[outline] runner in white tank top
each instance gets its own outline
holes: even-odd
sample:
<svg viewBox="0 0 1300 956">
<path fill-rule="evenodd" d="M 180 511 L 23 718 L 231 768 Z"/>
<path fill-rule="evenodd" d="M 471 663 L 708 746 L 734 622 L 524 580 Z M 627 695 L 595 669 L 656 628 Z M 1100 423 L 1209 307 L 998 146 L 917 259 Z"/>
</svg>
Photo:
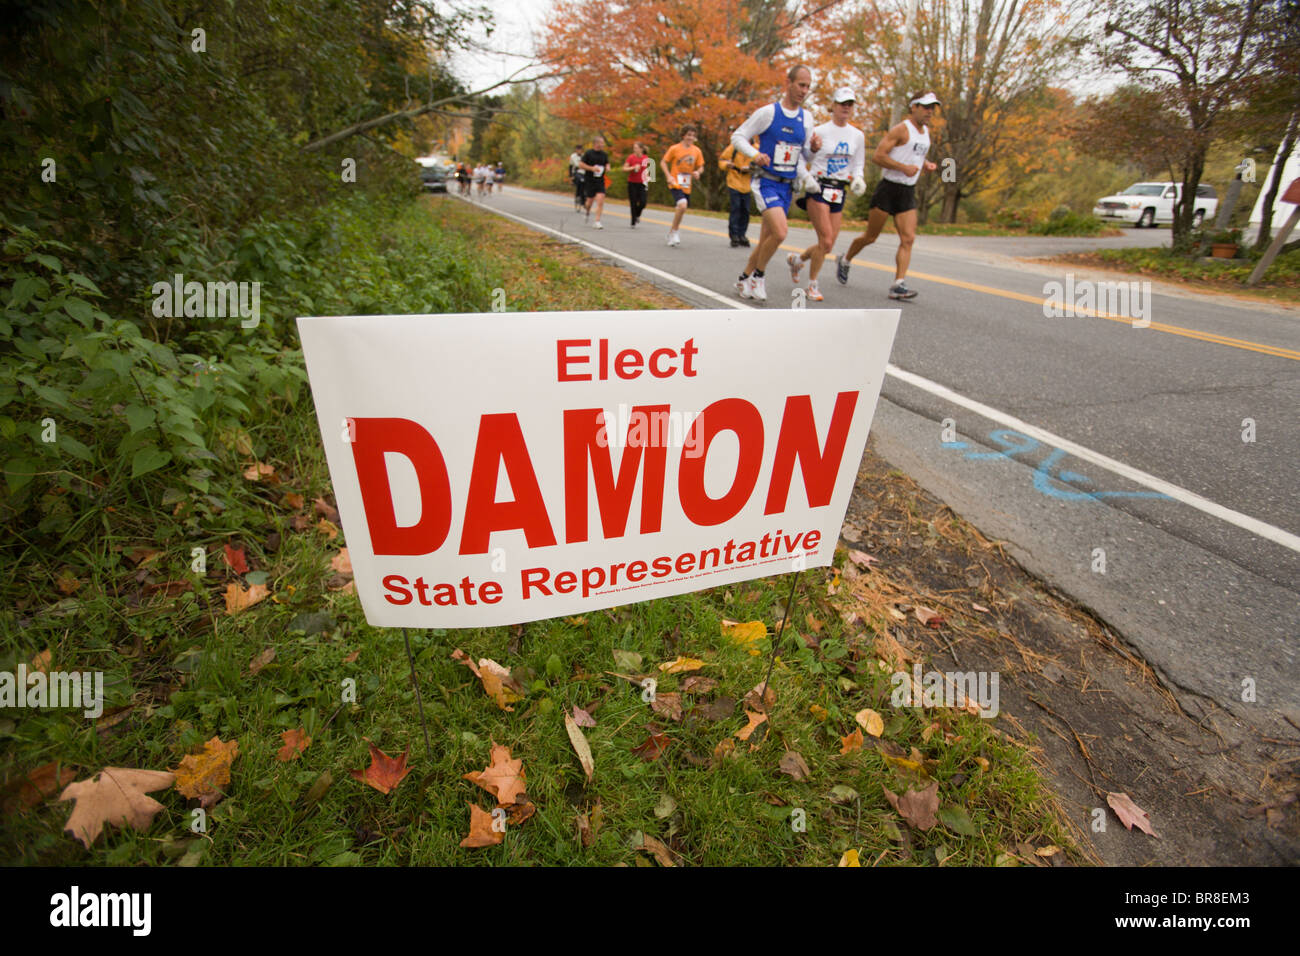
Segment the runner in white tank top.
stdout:
<svg viewBox="0 0 1300 956">
<path fill-rule="evenodd" d="M 914 187 L 922 171 L 934 171 L 938 166 L 925 158 L 930 145 L 929 122 L 940 102 L 932 91 L 911 97 L 908 117 L 888 131 L 875 150 L 872 160 L 883 169 L 882 177 L 872 198 L 867 230 L 853 241 L 847 251 L 837 262 L 837 279 L 842 284 L 847 284 L 850 262 L 861 249 L 875 242 L 886 221 L 893 217 L 899 240 L 895 280 L 889 291 L 889 298 L 904 300 L 914 298 L 917 293 L 906 286 L 905 279 L 916 234 L 917 214 Z"/>
</svg>

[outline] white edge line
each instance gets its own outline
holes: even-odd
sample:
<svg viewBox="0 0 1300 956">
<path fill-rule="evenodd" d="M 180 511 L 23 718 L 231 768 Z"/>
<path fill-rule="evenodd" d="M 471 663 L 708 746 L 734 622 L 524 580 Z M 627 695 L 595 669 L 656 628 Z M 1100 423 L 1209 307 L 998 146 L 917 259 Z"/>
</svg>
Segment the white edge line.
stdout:
<svg viewBox="0 0 1300 956">
<path fill-rule="evenodd" d="M 1219 504 L 1155 476 L 1047 431 L 975 400 L 966 397 L 940 384 L 891 364 L 885 365 L 887 374 L 961 407 L 966 408 L 992 421 L 1005 425 L 1080 459 L 1098 466 L 1195 509 L 1294 551 L 1300 554 L 1300 536 Z M 475 206 L 583 246 L 689 289 L 695 293 L 738 310 L 754 310 L 754 306 L 738 302 L 686 280 L 572 235 L 497 209 L 470 203 Z"/>
</svg>

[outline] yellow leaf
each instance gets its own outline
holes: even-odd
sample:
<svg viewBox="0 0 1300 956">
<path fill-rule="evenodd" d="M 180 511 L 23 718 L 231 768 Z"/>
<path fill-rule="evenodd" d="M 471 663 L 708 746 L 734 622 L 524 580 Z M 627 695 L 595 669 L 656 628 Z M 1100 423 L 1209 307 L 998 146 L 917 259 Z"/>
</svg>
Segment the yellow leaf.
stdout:
<svg viewBox="0 0 1300 956">
<path fill-rule="evenodd" d="M 592 779 L 594 771 L 594 762 L 589 744 L 575 720 L 569 713 L 565 712 L 564 717 L 566 731 L 588 780 Z"/>
<path fill-rule="evenodd" d="M 820 722 L 824 722 L 828 716 L 828 711 L 820 705 L 816 704 L 812 704 L 809 709 L 814 718 Z"/>
<path fill-rule="evenodd" d="M 180 766 L 175 770 L 176 788 L 183 796 L 200 799 L 216 795 L 221 787 L 230 782 L 230 770 L 233 760 L 238 754 L 238 740 L 223 742 L 215 736 L 205 744 L 202 753 L 189 755 L 182 759 Z"/>
<path fill-rule="evenodd" d="M 858 851 L 855 849 L 845 851 L 836 867 L 861 867 Z"/>
<path fill-rule="evenodd" d="M 226 608 L 226 614 L 232 615 L 242 611 L 266 598 L 270 593 L 268 588 L 263 585 L 253 585 L 246 591 L 234 582 L 227 586 L 225 594 Z"/>
<path fill-rule="evenodd" d="M 732 643 L 745 648 L 753 654 L 758 654 L 758 649 L 753 645 L 758 641 L 767 636 L 767 627 L 762 621 L 753 621 L 741 623 L 724 619 L 721 623 L 721 635 Z"/>
<path fill-rule="evenodd" d="M 866 708 L 858 712 L 855 716 L 855 721 L 870 735 L 878 738 L 882 735 L 884 728 L 883 720 L 880 714 L 870 708 Z"/>
<path fill-rule="evenodd" d="M 680 656 L 673 661 L 658 665 L 659 669 L 664 672 L 670 674 L 694 671 L 706 666 L 703 660 L 682 656 Z"/>
</svg>

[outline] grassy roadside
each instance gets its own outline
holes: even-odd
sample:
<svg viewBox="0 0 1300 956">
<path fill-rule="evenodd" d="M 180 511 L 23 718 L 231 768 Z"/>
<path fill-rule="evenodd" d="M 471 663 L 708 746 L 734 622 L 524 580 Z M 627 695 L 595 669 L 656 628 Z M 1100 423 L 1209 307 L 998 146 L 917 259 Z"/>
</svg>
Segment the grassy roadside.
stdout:
<svg viewBox="0 0 1300 956">
<path fill-rule="evenodd" d="M 1249 287 L 1244 285 L 1259 258 L 1255 256 L 1246 261 L 1202 259 L 1192 259 L 1174 255 L 1167 249 L 1131 248 L 1101 250 L 1095 253 L 1077 253 L 1042 259 L 1037 261 L 1079 265 L 1153 278 L 1184 286 L 1220 291 L 1251 299 L 1300 303 L 1300 250 L 1280 255 L 1257 286 Z"/>
<path fill-rule="evenodd" d="M 240 503 L 204 526 L 203 539 L 179 541 L 154 504 L 139 502 L 92 549 L 31 559 L 7 581 L 0 670 L 49 653 L 49 669 L 105 669 L 109 686 L 105 714 L 93 724 L 74 711 L 0 711 L 5 809 L 0 818 L 7 864 L 650 864 L 833 865 L 852 849 L 864 864 L 981 865 L 1033 862 L 1034 848 L 1067 847 L 1051 858 L 1078 860 L 1026 753 L 990 722 L 947 708 L 892 708 L 888 670 L 906 661 L 885 637 L 920 604 L 912 589 L 840 556 L 840 568 L 806 572 L 773 679 L 769 717 L 743 741 L 747 695 L 761 682 L 788 583 L 783 577 L 515 628 L 410 634 L 433 750 L 426 758 L 401 634 L 367 627 L 347 583 L 318 433 L 307 401 L 278 418 L 248 424 L 250 454 L 227 469 L 257 463 Z M 506 288 L 509 309 L 671 308 L 680 304 L 649 285 L 462 203 L 433 200 L 357 239 L 381 248 L 395 281 L 367 290 L 376 310 L 419 311 L 402 293 L 412 278 L 471 248 L 477 281 L 460 289 L 447 310 L 484 311 L 490 289 Z M 82 780 L 104 766 L 170 768 L 212 736 L 240 742 L 224 800 L 210 809 L 206 834 L 190 831 L 193 805 L 174 790 L 154 792 L 164 808 L 144 831 L 110 829 L 87 851 L 61 831 L 70 807 L 21 787 L 29 772 L 52 761 Z M 486 768 L 494 742 L 521 760 L 534 813 L 491 848 L 463 849 L 471 801 L 490 810 L 493 800 L 462 776 Z M 507 713 L 450 654 L 455 647 L 510 668 L 525 694 Z M 367 739 L 392 756 L 409 749 L 412 774 L 387 796 L 352 779 L 347 771 L 367 766 Z M 907 824 L 884 794 L 923 790 L 936 782 L 940 822 L 926 830 Z M 576 706 L 590 712 L 595 776 L 587 783 L 566 735 L 563 714 Z M 228 614 L 224 593 L 259 581 L 270 597 L 239 613 Z M 722 634 L 722 619 L 763 622 L 766 635 L 745 646 Z M 313 740 L 297 759 L 277 761 L 282 732 L 302 728 Z M 851 739 L 865 708 L 881 715 L 880 735 Z M 684 655 L 704 662 L 694 673 L 665 673 L 660 667 Z M 659 680 L 655 705 L 633 681 L 610 672 Z M 206 572 L 190 570 L 194 545 L 207 551 Z M 244 553 L 248 571 L 235 571 L 225 547 Z M 321 301 L 321 315 L 344 304 Z"/>
</svg>

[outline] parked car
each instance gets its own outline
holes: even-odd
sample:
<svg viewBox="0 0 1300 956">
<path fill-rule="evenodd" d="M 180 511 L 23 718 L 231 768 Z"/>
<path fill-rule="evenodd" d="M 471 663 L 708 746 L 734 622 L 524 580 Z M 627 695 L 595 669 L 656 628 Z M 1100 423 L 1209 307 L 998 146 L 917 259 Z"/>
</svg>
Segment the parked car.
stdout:
<svg viewBox="0 0 1300 956">
<path fill-rule="evenodd" d="M 1104 220 L 1130 223 L 1137 227 L 1153 227 L 1159 224 L 1172 222 L 1175 203 L 1181 191 L 1181 183 L 1165 182 L 1135 183 L 1117 195 L 1102 197 L 1094 206 L 1093 215 Z M 1218 201 L 1214 187 L 1201 183 L 1197 188 L 1194 210 L 1194 225 L 1199 228 L 1205 219 L 1212 218 L 1217 210 Z"/>
<path fill-rule="evenodd" d="M 420 175 L 424 189 L 431 192 L 447 192 L 447 186 L 448 172 L 443 166 L 421 166 Z"/>
</svg>

